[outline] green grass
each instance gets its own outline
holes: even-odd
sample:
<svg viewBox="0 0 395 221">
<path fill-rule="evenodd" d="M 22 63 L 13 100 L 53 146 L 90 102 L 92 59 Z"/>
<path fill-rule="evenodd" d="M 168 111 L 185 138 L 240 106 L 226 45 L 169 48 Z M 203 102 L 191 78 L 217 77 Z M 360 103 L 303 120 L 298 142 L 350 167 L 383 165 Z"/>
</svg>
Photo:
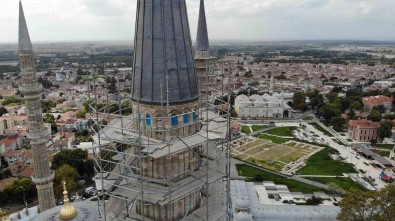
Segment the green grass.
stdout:
<svg viewBox="0 0 395 221">
<path fill-rule="evenodd" d="M 261 134 L 254 136 L 257 137 L 261 139 L 270 140 L 274 143 L 277 144 L 282 144 L 290 140 L 291 139 L 288 139 L 272 136 L 265 134 Z"/>
<path fill-rule="evenodd" d="M 328 155 L 336 150 L 327 147 L 323 150 L 312 156 L 306 161 L 306 166 L 300 169 L 296 174 L 305 175 L 323 175 L 336 176 L 340 176 L 344 173 L 357 173 L 352 164 L 346 163 L 339 161 L 334 160 Z"/>
<path fill-rule="evenodd" d="M 304 121 L 309 121 L 315 119 L 313 117 L 309 116 L 302 118 Z"/>
<path fill-rule="evenodd" d="M 376 151 L 374 152 L 377 152 L 380 156 L 385 157 L 390 157 L 390 151 L 378 150 Z"/>
<path fill-rule="evenodd" d="M 273 135 L 280 136 L 284 136 L 293 137 L 292 132 L 295 128 L 296 127 L 278 127 L 280 128 L 275 128 L 266 132 L 267 133 Z"/>
<path fill-rule="evenodd" d="M 289 189 L 290 191 L 295 192 L 301 192 L 307 194 L 319 191 L 324 191 L 323 189 L 313 186 L 296 181 L 274 174 L 264 171 L 258 169 L 244 164 L 236 164 L 236 168 L 240 176 L 244 176 L 249 178 L 248 181 L 253 181 L 253 177 L 258 174 L 262 176 L 264 181 L 272 181 L 276 184 L 282 185 L 286 185 Z"/>
<path fill-rule="evenodd" d="M 242 130 L 241 128 L 242 133 L 246 134 L 250 134 L 251 132 L 250 127 L 248 126 L 242 126 Z"/>
<path fill-rule="evenodd" d="M 307 179 L 327 185 L 332 183 L 335 184 L 342 189 L 346 191 L 348 191 L 352 189 L 363 190 L 365 190 L 362 186 L 355 182 L 350 179 L 351 178 L 345 177 L 308 177 L 310 178 L 305 178 Z"/>
<path fill-rule="evenodd" d="M 270 128 L 270 126 L 266 125 L 255 125 L 251 126 L 251 127 L 254 132 L 260 130 L 268 128 Z"/>
<path fill-rule="evenodd" d="M 311 123 L 310 125 L 314 126 L 316 129 L 324 133 L 324 135 L 331 137 L 332 137 L 332 135 L 322 127 L 316 123 Z"/>
<path fill-rule="evenodd" d="M 374 147 L 379 148 L 392 150 L 393 149 L 395 145 L 391 144 L 377 144 L 373 145 Z"/>
</svg>

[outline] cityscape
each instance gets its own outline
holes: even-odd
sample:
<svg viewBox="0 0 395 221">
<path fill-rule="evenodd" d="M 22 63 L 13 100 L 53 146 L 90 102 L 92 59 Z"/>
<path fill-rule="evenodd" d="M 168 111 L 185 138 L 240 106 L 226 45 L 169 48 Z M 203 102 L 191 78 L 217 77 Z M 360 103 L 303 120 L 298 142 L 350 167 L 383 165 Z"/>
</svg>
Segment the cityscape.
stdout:
<svg viewBox="0 0 395 221">
<path fill-rule="evenodd" d="M 133 36 L 124 33 L 107 20 L 92 21 L 83 39 L 77 38 L 79 30 L 68 29 L 51 39 L 47 37 L 54 31 L 41 28 L 38 15 L 52 8 L 66 7 L 59 3 L 47 5 L 41 0 L 29 1 L 8 1 L 4 6 L 18 10 L 5 13 L 0 28 L 14 24 L 17 35 L 0 33 L 0 221 L 58 221 L 62 220 L 87 221 L 283 221 L 287 220 L 312 221 L 395 221 L 395 33 L 388 31 L 357 29 L 374 23 L 386 30 L 392 21 L 378 22 L 388 14 L 378 12 L 384 5 L 374 6 L 367 0 L 355 5 L 338 1 L 293 1 L 249 0 L 246 7 L 242 1 L 223 2 L 223 11 L 217 0 L 156 0 L 114 1 L 113 7 L 106 1 L 97 1 L 95 7 L 85 1 L 69 3 L 76 9 L 70 15 L 91 8 L 109 19 L 118 7 L 116 18 L 117 24 L 133 15 Z M 291 15 L 305 10 L 305 17 L 323 13 L 315 22 L 296 17 L 294 22 L 303 21 L 316 33 L 306 27 L 305 32 L 274 32 L 265 37 L 257 37 L 266 27 L 250 21 L 251 27 L 235 27 L 251 19 L 258 20 L 268 18 L 258 12 L 274 15 L 281 8 Z M 91 30 L 101 22 L 112 30 L 96 38 Z M 325 18 L 325 10 L 346 20 L 338 21 L 336 17 Z M 275 24 L 286 30 L 281 13 Z M 82 14 L 78 26 L 86 24 L 90 17 Z M 349 18 L 357 15 L 355 10 L 361 10 L 362 20 Z M 391 10 L 390 1 L 378 0 Z M 324 31 L 326 24 L 333 32 L 329 34 Z M 351 10 L 340 10 L 345 3 Z M 273 31 L 274 25 L 267 25 L 267 29 Z M 41 19 L 43 27 L 49 23 Z M 55 16 L 49 10 L 48 18 Z M 111 34 L 120 38 L 110 38 Z"/>
</svg>

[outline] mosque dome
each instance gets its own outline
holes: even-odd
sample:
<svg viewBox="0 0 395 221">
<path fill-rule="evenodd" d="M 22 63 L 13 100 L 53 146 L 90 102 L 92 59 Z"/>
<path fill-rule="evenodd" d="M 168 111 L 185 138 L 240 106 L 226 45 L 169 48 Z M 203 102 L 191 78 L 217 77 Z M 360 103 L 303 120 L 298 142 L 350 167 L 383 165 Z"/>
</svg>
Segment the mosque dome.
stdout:
<svg viewBox="0 0 395 221">
<path fill-rule="evenodd" d="M 249 209 L 250 207 L 250 203 L 249 201 L 244 199 L 245 198 L 240 198 L 242 199 L 238 199 L 236 202 L 236 207 L 239 209 Z"/>
<path fill-rule="evenodd" d="M 236 214 L 235 221 L 253 221 L 251 214 L 244 212 L 238 212 L 240 213 Z"/>
</svg>

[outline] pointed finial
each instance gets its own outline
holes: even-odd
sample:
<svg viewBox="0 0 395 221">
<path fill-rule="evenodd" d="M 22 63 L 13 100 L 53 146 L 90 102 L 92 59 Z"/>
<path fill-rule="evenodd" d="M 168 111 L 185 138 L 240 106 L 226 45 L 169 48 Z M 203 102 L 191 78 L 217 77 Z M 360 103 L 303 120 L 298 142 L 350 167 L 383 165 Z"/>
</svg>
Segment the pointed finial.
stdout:
<svg viewBox="0 0 395 221">
<path fill-rule="evenodd" d="M 24 13 L 22 3 L 20 0 L 19 5 L 19 51 L 33 51 L 32 46 L 28 30 Z"/>
<path fill-rule="evenodd" d="M 199 15 L 198 22 L 198 26 L 196 44 L 196 50 L 201 51 L 208 51 L 209 49 L 209 44 L 208 31 L 207 26 L 205 9 L 204 0 L 201 0 L 200 3 Z"/>
<path fill-rule="evenodd" d="M 68 220 L 72 219 L 77 215 L 77 211 L 75 207 L 69 202 L 68 193 L 66 186 L 66 182 L 65 180 L 61 183 L 63 184 L 64 206 L 60 211 L 60 219 L 63 220 Z"/>
</svg>

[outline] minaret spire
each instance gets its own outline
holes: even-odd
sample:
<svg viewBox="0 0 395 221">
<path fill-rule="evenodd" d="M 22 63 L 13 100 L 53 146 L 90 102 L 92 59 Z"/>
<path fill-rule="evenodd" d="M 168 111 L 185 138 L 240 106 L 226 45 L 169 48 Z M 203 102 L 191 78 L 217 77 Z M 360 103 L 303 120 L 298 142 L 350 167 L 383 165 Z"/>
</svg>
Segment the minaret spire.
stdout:
<svg viewBox="0 0 395 221">
<path fill-rule="evenodd" d="M 21 1 L 19 1 L 19 50 L 22 51 L 32 51 L 32 46 L 28 30 L 27 26 Z"/>
<path fill-rule="evenodd" d="M 207 25 L 206 18 L 205 9 L 204 0 L 200 0 L 200 6 L 198 22 L 198 26 L 196 44 L 196 50 L 201 51 L 208 51 L 209 49 L 209 42 Z"/>
<path fill-rule="evenodd" d="M 19 88 L 24 97 L 27 115 L 27 120 L 29 132 L 27 136 L 29 138 L 32 149 L 33 155 L 34 174 L 32 180 L 36 185 L 40 207 L 40 211 L 44 211 L 55 206 L 55 201 L 53 187 L 54 172 L 50 170 L 46 144 L 47 144 L 49 137 L 47 130 L 44 126 L 41 108 L 41 97 L 42 85 L 37 80 L 35 66 L 34 55 L 32 47 L 21 2 L 20 1 L 19 14 L 19 59 L 21 74 L 21 83 Z"/>
</svg>

